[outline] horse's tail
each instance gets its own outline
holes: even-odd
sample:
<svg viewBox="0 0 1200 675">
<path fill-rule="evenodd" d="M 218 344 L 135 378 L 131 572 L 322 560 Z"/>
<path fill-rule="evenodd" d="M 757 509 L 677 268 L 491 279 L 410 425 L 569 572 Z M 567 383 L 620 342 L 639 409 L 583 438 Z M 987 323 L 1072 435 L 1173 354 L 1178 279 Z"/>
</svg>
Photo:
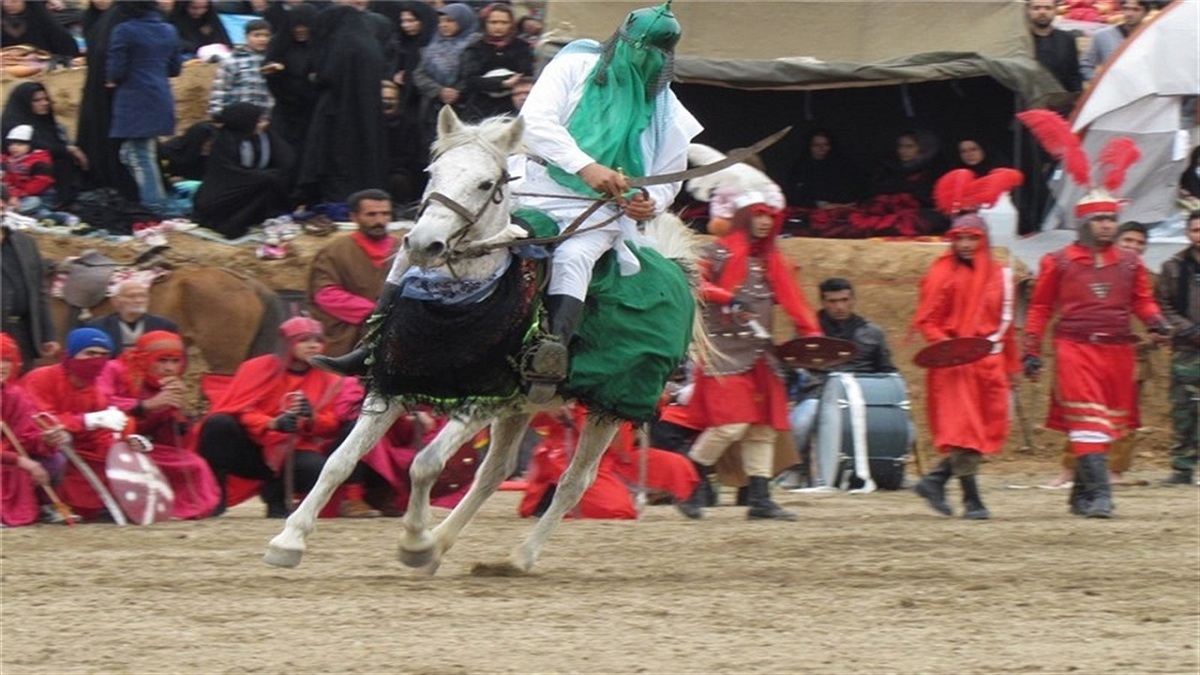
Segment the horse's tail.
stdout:
<svg viewBox="0 0 1200 675">
<path fill-rule="evenodd" d="M 665 257 L 675 262 L 681 267 L 689 279 L 696 308 L 693 319 L 691 347 L 693 358 L 700 363 L 709 362 L 712 357 L 720 355 L 709 338 L 704 325 L 702 309 L 704 301 L 701 290 L 701 279 L 699 271 L 699 261 L 704 240 L 673 213 L 664 213 L 649 223 L 646 228 L 646 236 L 653 240 L 655 249 Z"/>
<path fill-rule="evenodd" d="M 248 358 L 270 353 L 275 350 L 278 330 L 284 319 L 285 311 L 283 303 L 279 296 L 269 288 L 255 279 L 246 278 L 247 283 L 253 288 L 262 303 L 263 309 L 257 330 L 251 343 Z"/>
</svg>

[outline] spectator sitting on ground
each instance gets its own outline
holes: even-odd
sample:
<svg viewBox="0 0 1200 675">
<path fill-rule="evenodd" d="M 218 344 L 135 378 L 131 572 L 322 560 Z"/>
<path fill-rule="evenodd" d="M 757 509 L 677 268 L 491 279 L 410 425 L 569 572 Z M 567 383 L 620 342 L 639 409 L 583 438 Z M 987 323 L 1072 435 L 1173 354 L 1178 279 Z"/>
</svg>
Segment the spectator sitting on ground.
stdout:
<svg viewBox="0 0 1200 675">
<path fill-rule="evenodd" d="M 170 319 L 149 313 L 150 294 L 148 285 L 140 281 L 130 280 L 120 284 L 111 300 L 114 309 L 112 313 L 91 321 L 88 325 L 104 332 L 112 341 L 112 356 L 118 356 L 126 349 L 131 348 L 144 333 L 155 331 L 179 332 L 178 326 Z"/>
<path fill-rule="evenodd" d="M 179 48 L 186 59 L 194 58 L 201 47 L 211 44 L 221 44 L 231 48 L 232 42 L 217 12 L 213 10 L 210 0 L 178 0 L 171 11 L 170 20 L 179 33 Z"/>
<path fill-rule="evenodd" d="M 79 54 L 79 48 L 71 34 L 56 21 L 48 11 L 44 1 L 27 2 L 26 0 L 4 0 L 0 5 L 0 47 L 23 45 L 31 46 L 59 57 L 73 58 Z"/>
<path fill-rule="evenodd" d="M 271 26 L 267 21 L 256 18 L 245 25 L 245 44 L 235 47 L 231 55 L 221 62 L 213 82 L 207 109 L 208 115 L 215 119 L 225 108 L 234 103 L 247 103 L 258 105 L 269 115 L 274 105 L 274 101 L 264 77 L 264 66 L 266 49 L 271 40 Z"/>
<path fill-rule="evenodd" d="M 86 154 L 71 142 L 66 127 L 57 122 L 50 96 L 44 85 L 38 82 L 25 82 L 13 88 L 5 105 L 0 128 L 5 136 L 14 128 L 20 125 L 29 125 L 33 131 L 31 142 L 33 149 L 47 151 L 53 163 L 56 198 L 53 203 L 44 204 L 50 209 L 59 210 L 73 203 L 81 185 L 81 172 L 88 170 L 90 165 Z"/>
<path fill-rule="evenodd" d="M 3 183 L 18 201 L 17 210 L 20 214 L 38 219 L 49 219 L 55 224 L 72 226 L 78 224 L 79 219 L 69 214 L 51 211 L 47 205 L 55 202 L 53 163 L 48 152 L 44 150 L 34 150 L 32 144 L 33 129 L 28 125 L 19 125 L 9 132 L 5 140 L 5 152 L 0 155 L 0 168 L 3 174 Z"/>
</svg>

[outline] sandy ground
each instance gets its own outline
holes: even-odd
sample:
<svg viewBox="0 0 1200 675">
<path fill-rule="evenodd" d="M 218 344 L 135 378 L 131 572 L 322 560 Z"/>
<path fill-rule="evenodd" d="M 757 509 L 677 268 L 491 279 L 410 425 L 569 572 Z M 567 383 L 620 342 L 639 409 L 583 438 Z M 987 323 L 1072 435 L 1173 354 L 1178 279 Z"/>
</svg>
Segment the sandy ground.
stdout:
<svg viewBox="0 0 1200 675">
<path fill-rule="evenodd" d="M 1200 606 L 1197 541 L 1199 492 L 1193 488 L 1123 488 L 1117 494 L 1119 517 L 1108 522 L 1067 516 L 1063 491 L 1005 489 L 1004 485 L 1037 480 L 1031 472 L 994 473 L 994 467 L 982 482 L 996 519 L 979 523 L 937 516 L 908 491 L 859 495 L 780 495 L 780 502 L 802 514 L 801 523 L 746 522 L 741 507 L 715 507 L 702 522 L 687 521 L 670 506 L 651 506 L 641 522 L 572 521 L 552 537 L 534 574 L 520 578 L 472 577 L 473 564 L 502 561 L 532 523 L 515 517 L 516 493 L 501 493 L 488 504 L 433 579 L 416 578 L 394 558 L 399 521 L 322 521 L 303 564 L 295 570 L 275 570 L 258 560 L 281 522 L 262 519 L 261 504 L 245 504 L 220 519 L 120 529 L 112 525 L 40 526 L 3 531 L 3 673 L 398 673 L 777 673 L 1195 673 L 1200 667 Z"/>
</svg>

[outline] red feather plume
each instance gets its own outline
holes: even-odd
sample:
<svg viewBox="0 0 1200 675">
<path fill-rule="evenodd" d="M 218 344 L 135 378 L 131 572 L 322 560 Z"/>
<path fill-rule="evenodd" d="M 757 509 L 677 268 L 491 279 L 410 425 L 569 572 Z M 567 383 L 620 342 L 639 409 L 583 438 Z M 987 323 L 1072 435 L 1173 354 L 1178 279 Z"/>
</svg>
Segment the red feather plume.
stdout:
<svg viewBox="0 0 1200 675">
<path fill-rule="evenodd" d="M 995 168 L 986 175 L 975 180 L 970 186 L 968 198 L 978 208 L 992 207 L 1003 194 L 1022 184 L 1024 179 L 1023 173 L 1018 170 L 1010 168 Z"/>
<path fill-rule="evenodd" d="M 969 187 L 975 180 L 975 175 L 971 170 L 963 168 L 949 171 L 940 178 L 935 184 L 933 193 L 934 203 L 939 210 L 948 216 L 952 217 L 964 211 L 973 210 L 971 206 L 966 203 L 966 199 Z"/>
<path fill-rule="evenodd" d="M 1032 133 L 1047 152 L 1056 158 L 1062 160 L 1067 171 L 1075 183 L 1086 188 L 1091 187 L 1089 161 L 1078 136 L 1072 131 L 1066 120 L 1053 111 L 1039 109 L 1020 112 L 1016 116 Z"/>
<path fill-rule="evenodd" d="M 1109 141 L 1100 154 L 1097 161 L 1101 177 L 1101 181 L 1105 188 L 1114 193 L 1118 190 L 1125 180 L 1128 168 L 1141 157 L 1141 152 L 1132 139 L 1125 137 L 1116 137 Z"/>
</svg>

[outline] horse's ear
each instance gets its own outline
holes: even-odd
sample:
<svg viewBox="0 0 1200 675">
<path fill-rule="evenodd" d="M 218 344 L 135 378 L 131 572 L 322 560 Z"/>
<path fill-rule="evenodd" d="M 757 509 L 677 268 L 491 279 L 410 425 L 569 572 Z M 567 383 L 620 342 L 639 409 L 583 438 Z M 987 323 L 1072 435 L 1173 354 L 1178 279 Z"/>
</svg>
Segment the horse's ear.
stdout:
<svg viewBox="0 0 1200 675">
<path fill-rule="evenodd" d="M 520 146 L 523 139 L 524 125 L 524 121 L 522 117 L 518 116 L 506 125 L 506 129 L 499 143 L 503 147 L 510 153 L 516 152 Z"/>
<path fill-rule="evenodd" d="M 462 123 L 451 105 L 444 105 L 438 115 L 437 126 L 438 137 L 443 138 L 462 128 Z"/>
</svg>

